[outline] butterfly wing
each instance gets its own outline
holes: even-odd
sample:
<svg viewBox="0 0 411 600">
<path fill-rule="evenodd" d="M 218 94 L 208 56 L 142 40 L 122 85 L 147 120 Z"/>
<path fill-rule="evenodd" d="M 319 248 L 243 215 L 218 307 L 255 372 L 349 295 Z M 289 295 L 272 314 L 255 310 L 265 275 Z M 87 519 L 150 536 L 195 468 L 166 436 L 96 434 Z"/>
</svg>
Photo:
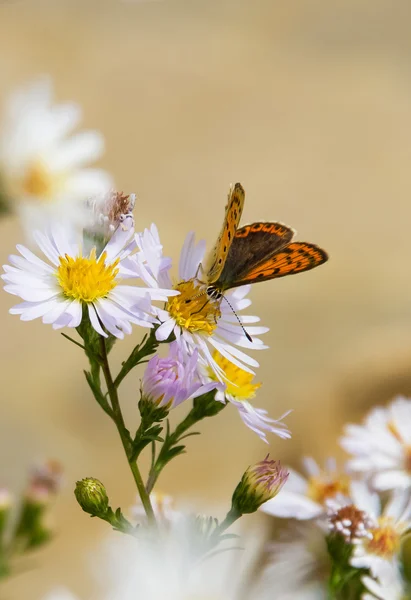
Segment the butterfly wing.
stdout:
<svg viewBox="0 0 411 600">
<path fill-rule="evenodd" d="M 204 267 L 207 283 L 211 284 L 217 281 L 224 267 L 229 251 L 234 239 L 241 216 L 244 204 L 245 196 L 244 190 L 240 184 L 236 182 L 235 186 L 230 188 L 223 226 L 214 248 L 206 261 Z"/>
<path fill-rule="evenodd" d="M 230 248 L 224 267 L 220 276 L 215 284 L 217 288 L 224 289 L 228 287 L 233 287 L 233 282 L 243 277 L 245 271 L 264 262 L 292 240 L 294 234 L 294 230 L 280 223 L 262 222 L 258 222 L 243 227 L 237 230 L 234 240 Z"/>
<path fill-rule="evenodd" d="M 243 265 L 242 272 L 238 273 L 235 280 L 227 281 L 223 284 L 223 289 L 229 289 L 233 287 L 264 281 L 310 270 L 322 264 L 328 260 L 328 256 L 326 252 L 317 246 L 313 244 L 302 242 L 292 242 L 279 250 L 269 258 L 257 265 L 253 264 Z"/>
</svg>

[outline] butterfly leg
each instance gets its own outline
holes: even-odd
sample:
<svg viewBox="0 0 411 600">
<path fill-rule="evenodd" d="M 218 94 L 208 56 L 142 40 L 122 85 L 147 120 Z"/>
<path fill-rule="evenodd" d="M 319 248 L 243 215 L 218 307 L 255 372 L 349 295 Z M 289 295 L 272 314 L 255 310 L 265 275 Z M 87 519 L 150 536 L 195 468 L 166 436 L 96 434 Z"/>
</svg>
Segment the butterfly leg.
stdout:
<svg viewBox="0 0 411 600">
<path fill-rule="evenodd" d="M 200 313 L 206 306 L 209 302 L 209 300 L 211 299 L 207 298 L 206 302 L 202 305 L 200 309 L 190 314 L 194 315 Z"/>
</svg>

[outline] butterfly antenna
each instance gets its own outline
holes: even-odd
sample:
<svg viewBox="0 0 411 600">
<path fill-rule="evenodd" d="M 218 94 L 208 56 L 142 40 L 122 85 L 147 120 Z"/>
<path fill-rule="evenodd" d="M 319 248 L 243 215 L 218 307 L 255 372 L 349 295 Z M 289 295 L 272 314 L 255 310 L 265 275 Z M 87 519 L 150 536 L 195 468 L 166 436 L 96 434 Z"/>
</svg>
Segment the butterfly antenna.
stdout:
<svg viewBox="0 0 411 600">
<path fill-rule="evenodd" d="M 238 315 L 231 304 L 227 298 L 223 295 L 222 297 L 227 303 L 231 309 L 236 318 L 244 333 L 248 341 L 253 342 L 252 338 L 246 330 L 243 325 Z"/>
</svg>

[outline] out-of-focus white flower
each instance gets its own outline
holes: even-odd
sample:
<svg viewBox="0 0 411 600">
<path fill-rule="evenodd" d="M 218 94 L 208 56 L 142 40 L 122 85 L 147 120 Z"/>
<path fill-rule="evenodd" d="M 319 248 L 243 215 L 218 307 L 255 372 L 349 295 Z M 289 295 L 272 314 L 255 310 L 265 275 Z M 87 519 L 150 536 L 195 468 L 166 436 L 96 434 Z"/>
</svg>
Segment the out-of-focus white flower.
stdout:
<svg viewBox="0 0 411 600">
<path fill-rule="evenodd" d="M 205 384 L 199 379 L 197 367 L 198 355 L 196 349 L 191 356 L 186 357 L 183 349 L 178 343 L 174 342 L 169 345 L 169 355 L 165 358 L 155 356 L 148 361 L 141 383 L 142 397 L 147 401 L 151 402 L 159 407 L 174 408 L 186 400 L 198 397 L 222 385 L 218 382 L 210 382 Z"/>
<path fill-rule="evenodd" d="M 248 334 L 252 337 L 252 342 L 247 338 L 233 311 L 239 313 L 252 303 L 246 296 L 251 286 L 244 286 L 229 291 L 224 295 L 232 307 L 222 298 L 218 299 L 207 296 L 206 287 L 197 277 L 205 251 L 205 243 L 201 241 L 196 246 L 194 233 L 190 233 L 184 243 L 179 260 L 179 281 L 173 288 L 180 293 L 177 300 L 170 299 L 164 309 L 158 309 L 157 313 L 162 324 L 155 333 L 159 341 L 167 340 L 173 332 L 177 341 L 190 356 L 197 348 L 200 364 L 211 367 L 220 381 L 224 381 L 224 372 L 211 355 L 215 349 L 223 356 L 239 367 L 252 373 L 251 367 L 258 367 L 258 362 L 239 349 L 239 347 L 254 350 L 267 348 L 256 336 L 269 330 L 264 327 L 247 326 L 248 324 L 258 322 L 260 318 L 252 316 L 240 316 L 242 323 L 246 325 Z M 153 247 L 141 240 L 142 252 L 148 265 L 155 264 L 161 260 L 160 243 Z M 173 286 L 168 270 L 163 269 L 157 284 L 168 288 Z M 148 272 L 147 284 L 153 287 L 155 275 Z M 144 274 L 139 270 L 139 275 L 144 278 Z"/>
<path fill-rule="evenodd" d="M 164 531 L 158 542 L 142 538 L 134 539 L 123 536 L 110 544 L 107 555 L 96 566 L 98 581 L 102 591 L 96 596 L 106 600 L 139 600 L 236 600 L 240 598 L 256 600 L 261 600 L 254 592 L 252 580 L 254 574 L 253 570 L 260 549 L 256 542 L 244 545 L 246 549 L 235 549 L 200 560 L 196 550 L 196 541 L 201 545 L 201 540 L 196 540 L 199 530 L 193 531 L 184 520 Z M 50 594 L 47 600 L 67 600 L 57 594 Z"/>
<path fill-rule="evenodd" d="M 268 417 L 266 410 L 254 407 L 250 401 L 254 397 L 261 384 L 259 383 L 253 383 L 253 374 L 239 367 L 216 351 L 213 354 L 213 359 L 219 367 L 224 373 L 224 377 L 225 383 L 223 389 L 219 389 L 216 394 L 216 400 L 224 403 L 228 401 L 236 407 L 241 418 L 245 425 L 257 434 L 263 442 L 268 443 L 267 437 L 267 433 L 273 433 L 284 439 L 291 438 L 291 433 L 281 420 L 291 412 L 289 410 L 277 420 Z M 204 371 L 204 376 L 207 381 L 219 381 L 215 371 L 208 366 Z"/>
<path fill-rule="evenodd" d="M 48 460 L 46 461 L 32 466 L 30 474 L 30 479 L 27 494 L 32 495 L 51 496 L 59 492 L 63 481 L 63 467 L 57 460 Z"/>
<path fill-rule="evenodd" d="M 329 519 L 333 520 L 333 514 L 338 515 L 344 507 L 349 506 L 353 515 L 352 519 L 346 515 L 348 528 L 354 527 L 355 515 L 361 514 L 360 518 L 363 523 L 366 515 L 367 521 L 364 527 L 365 531 L 363 535 L 354 535 L 351 541 L 354 545 L 350 562 L 353 567 L 370 569 L 372 576 L 377 577 L 390 565 L 394 568 L 398 568 L 399 554 L 402 537 L 411 527 L 411 504 L 409 492 L 401 491 L 393 493 L 389 501 L 382 507 L 381 500 L 377 493 L 372 491 L 364 481 L 351 481 L 349 497 L 345 498 L 341 496 L 329 502 Z"/>
<path fill-rule="evenodd" d="M 366 418 L 363 425 L 348 424 L 345 428 L 344 435 L 340 441 L 342 447 L 353 456 L 347 463 L 348 469 L 352 472 L 369 478 L 373 487 L 380 490 L 386 490 L 411 487 L 411 400 L 400 396 L 395 399 L 386 407 L 380 407 L 372 409 Z"/>
<path fill-rule="evenodd" d="M 0 180 L 2 191 L 11 209 L 19 209 L 30 232 L 38 228 L 43 229 L 49 220 L 58 220 L 67 223 L 81 223 L 83 216 L 83 206 L 86 199 L 91 196 L 105 193 L 112 185 L 111 179 L 104 170 L 84 167 L 99 158 L 103 152 L 104 144 L 102 136 L 97 131 L 87 131 L 67 137 L 79 123 L 81 116 L 80 106 L 74 104 L 52 105 L 52 84 L 50 78 L 41 78 L 25 88 L 20 89 L 11 95 L 5 107 L 2 123 L 0 139 Z"/>
<path fill-rule="evenodd" d="M 410 597 L 406 595 L 404 582 L 398 569 L 391 566 L 392 565 L 387 565 L 386 567 L 380 570 L 378 581 L 368 576 L 362 577 L 362 582 L 370 593 L 366 593 L 362 595 L 362 600 L 375 600 L 375 598 L 382 600 L 405 600 Z"/>
<path fill-rule="evenodd" d="M 118 338 L 123 338 L 125 333 L 131 333 L 131 323 L 151 328 L 156 319 L 153 315 L 154 311 L 151 300 L 165 301 L 169 294 L 176 294 L 173 290 L 164 290 L 120 284 L 122 278 L 128 277 L 127 269 L 123 268 L 123 259 L 128 256 L 134 247 L 133 231 L 124 231 L 119 228 L 98 257 L 94 248 L 87 257 L 82 255 L 81 247 L 68 239 L 66 229 L 55 226 L 47 235 L 36 231 L 35 239 L 41 250 L 51 264 L 45 262 L 22 245 L 16 247 L 22 256 L 10 256 L 11 266 L 5 264 L 2 277 L 6 284 L 4 288 L 7 292 L 21 297 L 24 301 L 9 310 L 13 314 L 21 314 L 21 319 L 26 321 L 41 317 L 43 322 L 52 324 L 55 329 L 66 327 L 79 327 L 83 317 L 83 309 L 87 310 L 92 327 L 101 335 L 107 337 L 106 331 Z"/>
<path fill-rule="evenodd" d="M 324 533 L 315 523 L 300 523 L 296 526 L 288 527 L 278 541 L 270 544 L 268 548 L 268 558 L 267 565 L 263 571 L 259 585 L 262 591 L 261 596 L 262 600 L 271 600 L 275 598 L 282 600 L 325 600 L 327 596 L 327 583 L 331 570 L 331 564 Z"/>
<path fill-rule="evenodd" d="M 167 526 L 174 522 L 178 519 L 182 517 L 182 513 L 175 509 L 175 503 L 173 497 L 167 494 L 163 494 L 157 491 L 150 494 L 150 500 L 157 522 L 160 522 L 162 526 Z M 142 504 L 139 496 L 137 496 L 136 503 L 131 509 L 133 517 L 139 522 L 146 523 L 147 521 L 147 517 L 146 512 Z"/>
<path fill-rule="evenodd" d="M 349 481 L 345 474 L 337 469 L 335 459 L 329 459 L 326 463 L 325 469 L 321 469 L 312 458 L 308 457 L 303 460 L 307 478 L 303 477 L 291 468 L 289 478 L 281 494 L 264 504 L 260 509 L 265 513 L 284 518 L 294 518 L 304 520 L 325 516 L 327 500 L 340 494 L 347 495 L 349 490 Z"/>
</svg>

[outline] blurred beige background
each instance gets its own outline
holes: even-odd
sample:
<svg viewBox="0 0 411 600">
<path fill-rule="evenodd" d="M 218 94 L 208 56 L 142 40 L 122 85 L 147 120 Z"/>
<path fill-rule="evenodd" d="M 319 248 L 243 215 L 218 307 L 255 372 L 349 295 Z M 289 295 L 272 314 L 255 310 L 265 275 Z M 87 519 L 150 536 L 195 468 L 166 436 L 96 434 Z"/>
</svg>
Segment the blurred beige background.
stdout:
<svg viewBox="0 0 411 600">
<path fill-rule="evenodd" d="M 296 464 L 302 452 L 320 459 L 335 452 L 337 438 L 345 421 L 359 419 L 372 404 L 389 400 L 397 392 L 411 393 L 411 280 L 409 228 L 411 217 L 411 5 L 408 0 L 287 0 L 164 0 L 150 2 L 106 0 L 11 0 L 0 2 L 0 97 L 37 74 L 50 73 L 55 81 L 58 101 L 77 100 L 84 108 L 84 126 L 101 130 L 108 141 L 103 165 L 115 175 L 118 188 L 139 195 L 135 211 L 137 229 L 156 221 L 167 253 L 177 259 L 184 236 L 191 228 L 212 244 L 220 227 L 228 184 L 240 180 L 248 193 L 243 222 L 259 219 L 281 220 L 297 229 L 299 239 L 315 242 L 329 250 L 331 262 L 314 272 L 255 286 L 253 310 L 272 329 L 265 339 L 272 349 L 260 354 L 262 390 L 255 402 L 276 417 L 289 408 L 295 409 L 288 421 L 293 433 L 292 441 L 271 440 L 271 455 Z M 90 395 L 81 372 L 86 363 L 81 351 L 40 322 L 24 323 L 6 313 L 14 299 L 1 292 L 1 363 L 0 481 L 18 490 L 33 458 L 52 456 L 64 462 L 67 485 L 54 510 L 57 540 L 33 559 L 28 570 L 5 585 L 0 597 L 15 600 L 39 597 L 55 584 L 65 584 L 85 599 L 93 583 L 88 570 L 91 550 L 109 529 L 80 512 L 71 494 L 75 480 L 88 475 L 99 477 L 107 486 L 113 505 L 129 506 L 135 495 L 115 432 Z M 228 408 L 217 420 L 202 423 L 203 436 L 189 440 L 189 453 L 175 462 L 160 480 L 160 488 L 200 509 L 226 502 L 245 466 L 265 455 L 267 447 L 243 425 L 235 411 Z M 3 263 L 22 237 L 17 221 L 0 222 L 0 253 Z M 128 418 L 135 418 L 138 372 L 121 389 Z M 117 346 L 113 354 L 117 366 L 141 335 L 137 329 L 131 338 Z"/>
</svg>

